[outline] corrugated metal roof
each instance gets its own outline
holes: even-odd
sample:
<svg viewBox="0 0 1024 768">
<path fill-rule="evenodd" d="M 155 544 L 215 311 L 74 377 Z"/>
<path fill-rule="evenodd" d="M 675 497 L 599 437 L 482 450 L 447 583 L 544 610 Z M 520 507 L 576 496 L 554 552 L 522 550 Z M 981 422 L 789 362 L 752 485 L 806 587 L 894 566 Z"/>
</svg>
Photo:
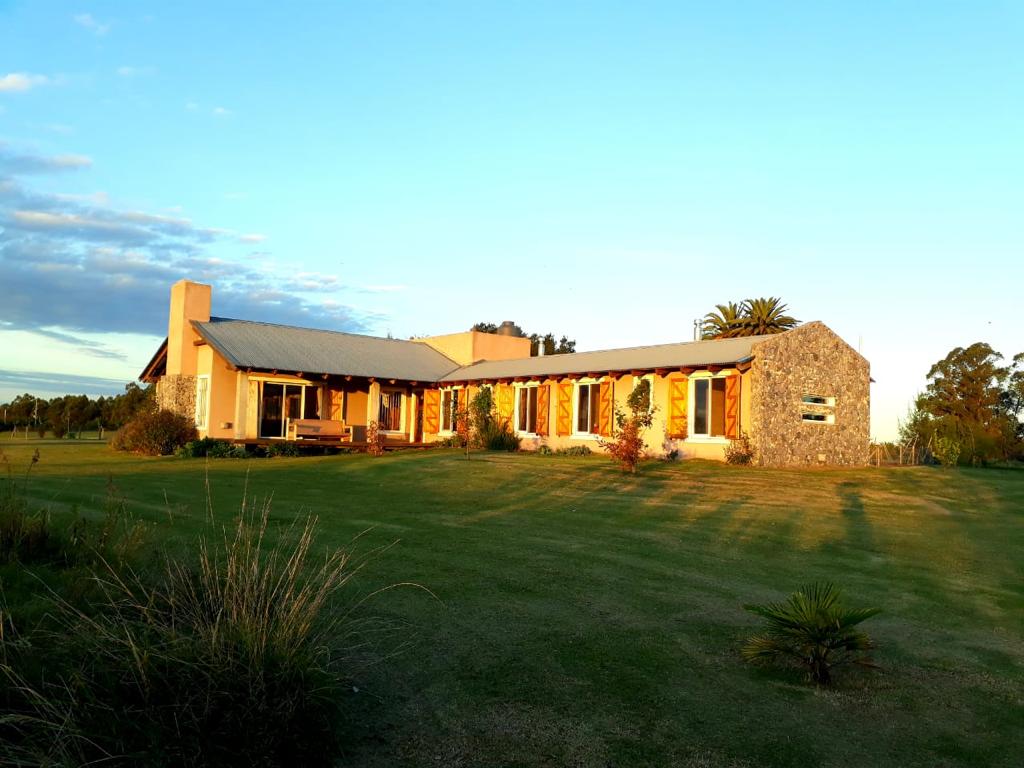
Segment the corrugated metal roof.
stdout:
<svg viewBox="0 0 1024 768">
<path fill-rule="evenodd" d="M 443 382 L 522 377 L 538 377 L 551 375 L 712 365 L 737 363 L 750 359 L 753 345 L 770 336 L 747 337 L 667 344 L 496 361 L 484 361 L 456 369 L 443 377 Z"/>
<path fill-rule="evenodd" d="M 198 333 L 234 367 L 322 374 L 350 375 L 427 382 L 436 382 L 458 365 L 451 359 L 425 344 L 409 341 L 224 318 L 211 318 L 209 322 L 192 322 Z"/>
</svg>

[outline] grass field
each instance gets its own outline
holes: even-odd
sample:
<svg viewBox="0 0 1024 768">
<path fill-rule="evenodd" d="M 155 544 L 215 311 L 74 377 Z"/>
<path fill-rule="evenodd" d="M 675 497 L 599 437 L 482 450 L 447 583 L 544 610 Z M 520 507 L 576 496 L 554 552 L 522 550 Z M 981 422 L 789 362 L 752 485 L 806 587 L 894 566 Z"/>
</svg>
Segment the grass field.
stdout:
<svg viewBox="0 0 1024 768">
<path fill-rule="evenodd" d="M 398 542 L 371 561 L 357 582 L 363 592 L 404 580 L 425 585 L 437 596 L 407 587 L 372 599 L 366 610 L 404 622 L 408 650 L 358 675 L 345 765 L 528 766 L 979 766 L 1020 765 L 1024 739 L 1024 472 L 1009 470 L 870 469 L 846 471 L 759 470 L 704 463 L 651 463 L 636 477 L 620 475 L 606 459 L 477 453 L 468 464 L 457 452 L 431 451 L 388 455 L 208 462 L 209 494 L 217 520 L 231 521 L 246 486 L 250 495 L 273 494 L 275 525 L 310 511 L 320 516 L 322 547 L 347 546 L 358 533 L 357 551 Z M 54 509 L 99 509 L 111 478 L 136 514 L 150 524 L 149 539 L 186 548 L 204 528 L 207 467 L 203 460 L 125 458 L 98 444 L 35 444 L 2 446 L 18 472 L 37 446 L 42 452 L 28 491 Z M 758 625 L 741 604 L 777 598 L 812 579 L 832 579 L 844 588 L 849 603 L 882 607 L 884 612 L 864 626 L 879 643 L 880 672 L 849 671 L 827 692 L 808 687 L 797 672 L 754 669 L 738 659 L 738 646 Z"/>
</svg>

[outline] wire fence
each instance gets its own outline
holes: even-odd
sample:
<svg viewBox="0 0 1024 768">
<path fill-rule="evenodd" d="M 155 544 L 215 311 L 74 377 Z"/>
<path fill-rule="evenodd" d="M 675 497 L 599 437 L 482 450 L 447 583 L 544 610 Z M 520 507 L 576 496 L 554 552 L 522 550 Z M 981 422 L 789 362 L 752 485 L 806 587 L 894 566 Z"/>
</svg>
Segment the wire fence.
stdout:
<svg viewBox="0 0 1024 768">
<path fill-rule="evenodd" d="M 870 463 L 875 466 L 910 466 L 934 463 L 934 457 L 928 444 L 922 444 L 916 440 L 909 443 L 895 442 L 872 442 L 870 446 Z"/>
</svg>

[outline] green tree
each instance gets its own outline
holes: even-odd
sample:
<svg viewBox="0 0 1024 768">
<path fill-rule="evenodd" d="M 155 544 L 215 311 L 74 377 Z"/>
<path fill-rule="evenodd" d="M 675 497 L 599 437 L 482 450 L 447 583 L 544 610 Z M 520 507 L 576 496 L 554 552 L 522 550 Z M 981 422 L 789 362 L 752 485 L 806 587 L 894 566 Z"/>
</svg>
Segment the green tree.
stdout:
<svg viewBox="0 0 1024 768">
<path fill-rule="evenodd" d="M 1021 389 L 1024 384 L 1024 355 L 1017 355 L 1012 365 L 1002 365 L 1003 356 L 986 343 L 978 342 L 966 347 L 957 347 L 930 368 L 927 375 L 928 383 L 925 391 L 916 399 L 916 411 L 904 426 L 904 439 L 916 438 L 923 444 L 934 444 L 938 439 L 948 446 L 950 440 L 960 444 L 960 462 L 977 463 L 1010 458 L 1021 451 L 1021 426 L 1018 416 L 1021 405 Z"/>
</svg>

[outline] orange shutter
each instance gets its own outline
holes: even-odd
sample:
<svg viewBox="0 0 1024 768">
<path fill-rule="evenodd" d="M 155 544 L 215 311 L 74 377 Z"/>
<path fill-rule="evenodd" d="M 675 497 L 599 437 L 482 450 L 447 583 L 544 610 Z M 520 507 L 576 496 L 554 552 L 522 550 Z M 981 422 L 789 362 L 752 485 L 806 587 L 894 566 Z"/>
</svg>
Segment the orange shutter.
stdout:
<svg viewBox="0 0 1024 768">
<path fill-rule="evenodd" d="M 603 436 L 608 437 L 612 435 L 613 419 L 613 384 L 610 380 L 599 385 L 599 406 L 598 433 Z"/>
<path fill-rule="evenodd" d="M 538 387 L 537 400 L 536 429 L 536 434 L 540 436 L 544 436 L 548 435 L 549 427 L 549 397 L 550 389 L 548 385 L 543 384 Z"/>
<path fill-rule="evenodd" d="M 731 375 L 726 378 L 725 393 L 725 436 L 730 439 L 737 439 L 739 435 L 739 412 L 740 390 L 740 375 Z"/>
<path fill-rule="evenodd" d="M 514 415 L 514 398 L 515 392 L 512 385 L 504 384 L 498 384 L 498 414 L 499 418 L 511 423 Z"/>
<path fill-rule="evenodd" d="M 424 394 L 423 417 L 423 426 L 424 434 L 429 434 L 433 435 L 438 433 L 440 429 L 440 392 L 437 390 L 426 390 Z"/>
<path fill-rule="evenodd" d="M 573 385 L 570 381 L 557 384 L 558 390 L 558 395 L 556 421 L 556 433 L 560 436 L 566 436 L 571 433 L 572 425 L 572 401 Z"/>
<path fill-rule="evenodd" d="M 669 395 L 668 420 L 666 433 L 669 438 L 686 438 L 688 434 L 688 404 L 687 400 L 688 390 L 688 381 L 686 377 L 669 379 Z"/>
</svg>

